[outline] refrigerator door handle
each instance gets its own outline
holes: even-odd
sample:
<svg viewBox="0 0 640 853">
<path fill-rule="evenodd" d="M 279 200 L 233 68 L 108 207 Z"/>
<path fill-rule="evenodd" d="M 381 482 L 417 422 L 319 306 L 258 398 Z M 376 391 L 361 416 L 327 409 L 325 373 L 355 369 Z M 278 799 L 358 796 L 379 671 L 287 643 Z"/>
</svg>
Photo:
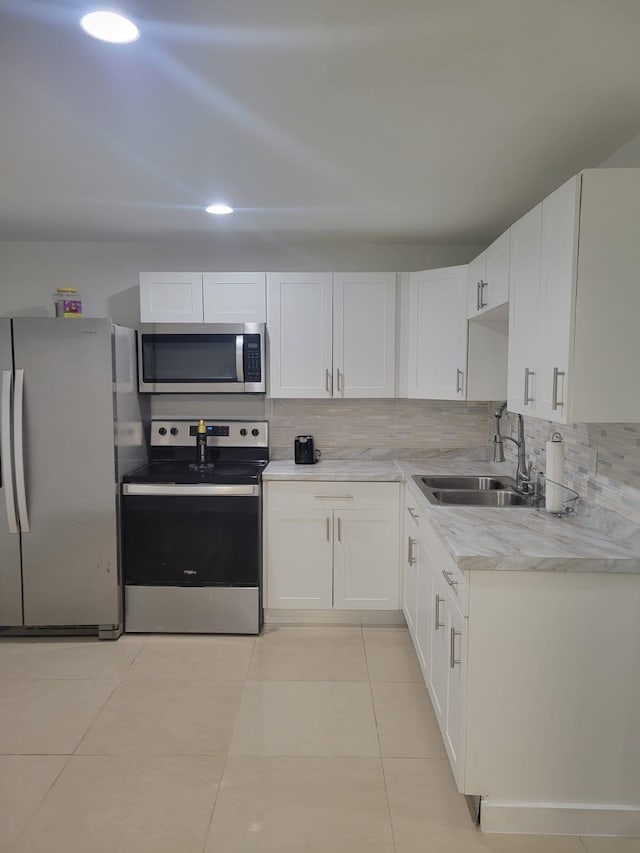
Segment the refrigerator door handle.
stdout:
<svg viewBox="0 0 640 853">
<path fill-rule="evenodd" d="M 27 504 L 24 467 L 23 415 L 24 389 L 24 369 L 15 370 L 14 405 L 14 440 L 15 462 L 15 476 L 18 510 L 21 532 L 26 533 L 30 532 Z"/>
<path fill-rule="evenodd" d="M 9 532 L 13 534 L 19 533 L 15 501 L 13 464 L 11 450 L 11 404 L 12 382 L 12 370 L 2 370 L 2 382 L 0 416 L 0 455 L 8 525 Z"/>
</svg>

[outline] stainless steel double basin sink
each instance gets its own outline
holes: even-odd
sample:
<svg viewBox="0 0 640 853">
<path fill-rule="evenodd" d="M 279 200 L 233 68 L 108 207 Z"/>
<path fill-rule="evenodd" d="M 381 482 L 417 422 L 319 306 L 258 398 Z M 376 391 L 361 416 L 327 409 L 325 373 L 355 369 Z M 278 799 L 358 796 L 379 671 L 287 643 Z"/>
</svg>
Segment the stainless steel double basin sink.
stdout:
<svg viewBox="0 0 640 853">
<path fill-rule="evenodd" d="M 511 477 L 482 476 L 429 476 L 420 475 L 412 477 L 430 504 L 443 505 L 497 507 L 532 507 L 532 497 L 516 492 L 515 481 Z"/>
</svg>

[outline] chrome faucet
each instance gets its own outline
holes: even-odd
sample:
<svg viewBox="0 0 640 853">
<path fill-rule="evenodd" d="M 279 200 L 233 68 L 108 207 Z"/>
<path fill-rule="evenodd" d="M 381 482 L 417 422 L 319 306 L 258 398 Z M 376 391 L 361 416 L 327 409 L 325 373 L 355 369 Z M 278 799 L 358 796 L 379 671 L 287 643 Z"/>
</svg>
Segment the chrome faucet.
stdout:
<svg viewBox="0 0 640 853">
<path fill-rule="evenodd" d="M 516 473 L 516 487 L 520 492 L 529 493 L 531 489 L 532 462 L 526 463 L 526 456 L 523 415 L 517 414 L 517 440 L 509 436 L 502 436 L 500 432 L 500 420 L 507 406 L 506 400 L 494 413 L 495 423 L 495 429 L 493 451 L 493 462 L 505 462 L 503 441 L 508 440 L 514 443 L 518 449 L 518 457 Z"/>
</svg>

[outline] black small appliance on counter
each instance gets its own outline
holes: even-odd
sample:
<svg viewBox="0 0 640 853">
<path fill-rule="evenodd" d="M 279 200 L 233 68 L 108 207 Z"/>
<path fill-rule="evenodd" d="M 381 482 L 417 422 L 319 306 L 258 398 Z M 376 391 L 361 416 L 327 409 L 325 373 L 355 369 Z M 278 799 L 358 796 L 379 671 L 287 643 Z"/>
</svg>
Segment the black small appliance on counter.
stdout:
<svg viewBox="0 0 640 853">
<path fill-rule="evenodd" d="M 295 464 L 313 464 L 317 462 L 317 458 L 320 454 L 320 451 L 315 449 L 313 436 L 309 435 L 300 435 L 295 437 L 294 446 L 294 458 Z"/>
</svg>

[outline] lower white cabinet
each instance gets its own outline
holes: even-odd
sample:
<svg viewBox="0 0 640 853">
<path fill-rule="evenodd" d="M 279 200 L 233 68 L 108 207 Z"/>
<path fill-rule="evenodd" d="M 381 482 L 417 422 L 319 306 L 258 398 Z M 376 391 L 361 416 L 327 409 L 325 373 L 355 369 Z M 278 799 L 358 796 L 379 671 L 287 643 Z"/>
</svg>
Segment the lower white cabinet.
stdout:
<svg viewBox="0 0 640 853">
<path fill-rule="evenodd" d="M 425 512 L 406 489 L 406 502 L 414 512 L 405 514 L 406 553 L 404 563 L 403 608 L 417 655 L 459 792 L 482 798 L 481 825 L 488 832 L 640 835 L 640 764 L 636 761 L 640 742 L 637 721 L 640 716 L 640 680 L 638 672 L 640 577 L 637 573 L 485 570 L 461 571 L 449 555 Z"/>
<path fill-rule="evenodd" d="M 399 606 L 399 509 L 400 485 L 389 483 L 280 482 L 265 482 L 265 606 L 270 609 L 396 610 Z"/>
</svg>

